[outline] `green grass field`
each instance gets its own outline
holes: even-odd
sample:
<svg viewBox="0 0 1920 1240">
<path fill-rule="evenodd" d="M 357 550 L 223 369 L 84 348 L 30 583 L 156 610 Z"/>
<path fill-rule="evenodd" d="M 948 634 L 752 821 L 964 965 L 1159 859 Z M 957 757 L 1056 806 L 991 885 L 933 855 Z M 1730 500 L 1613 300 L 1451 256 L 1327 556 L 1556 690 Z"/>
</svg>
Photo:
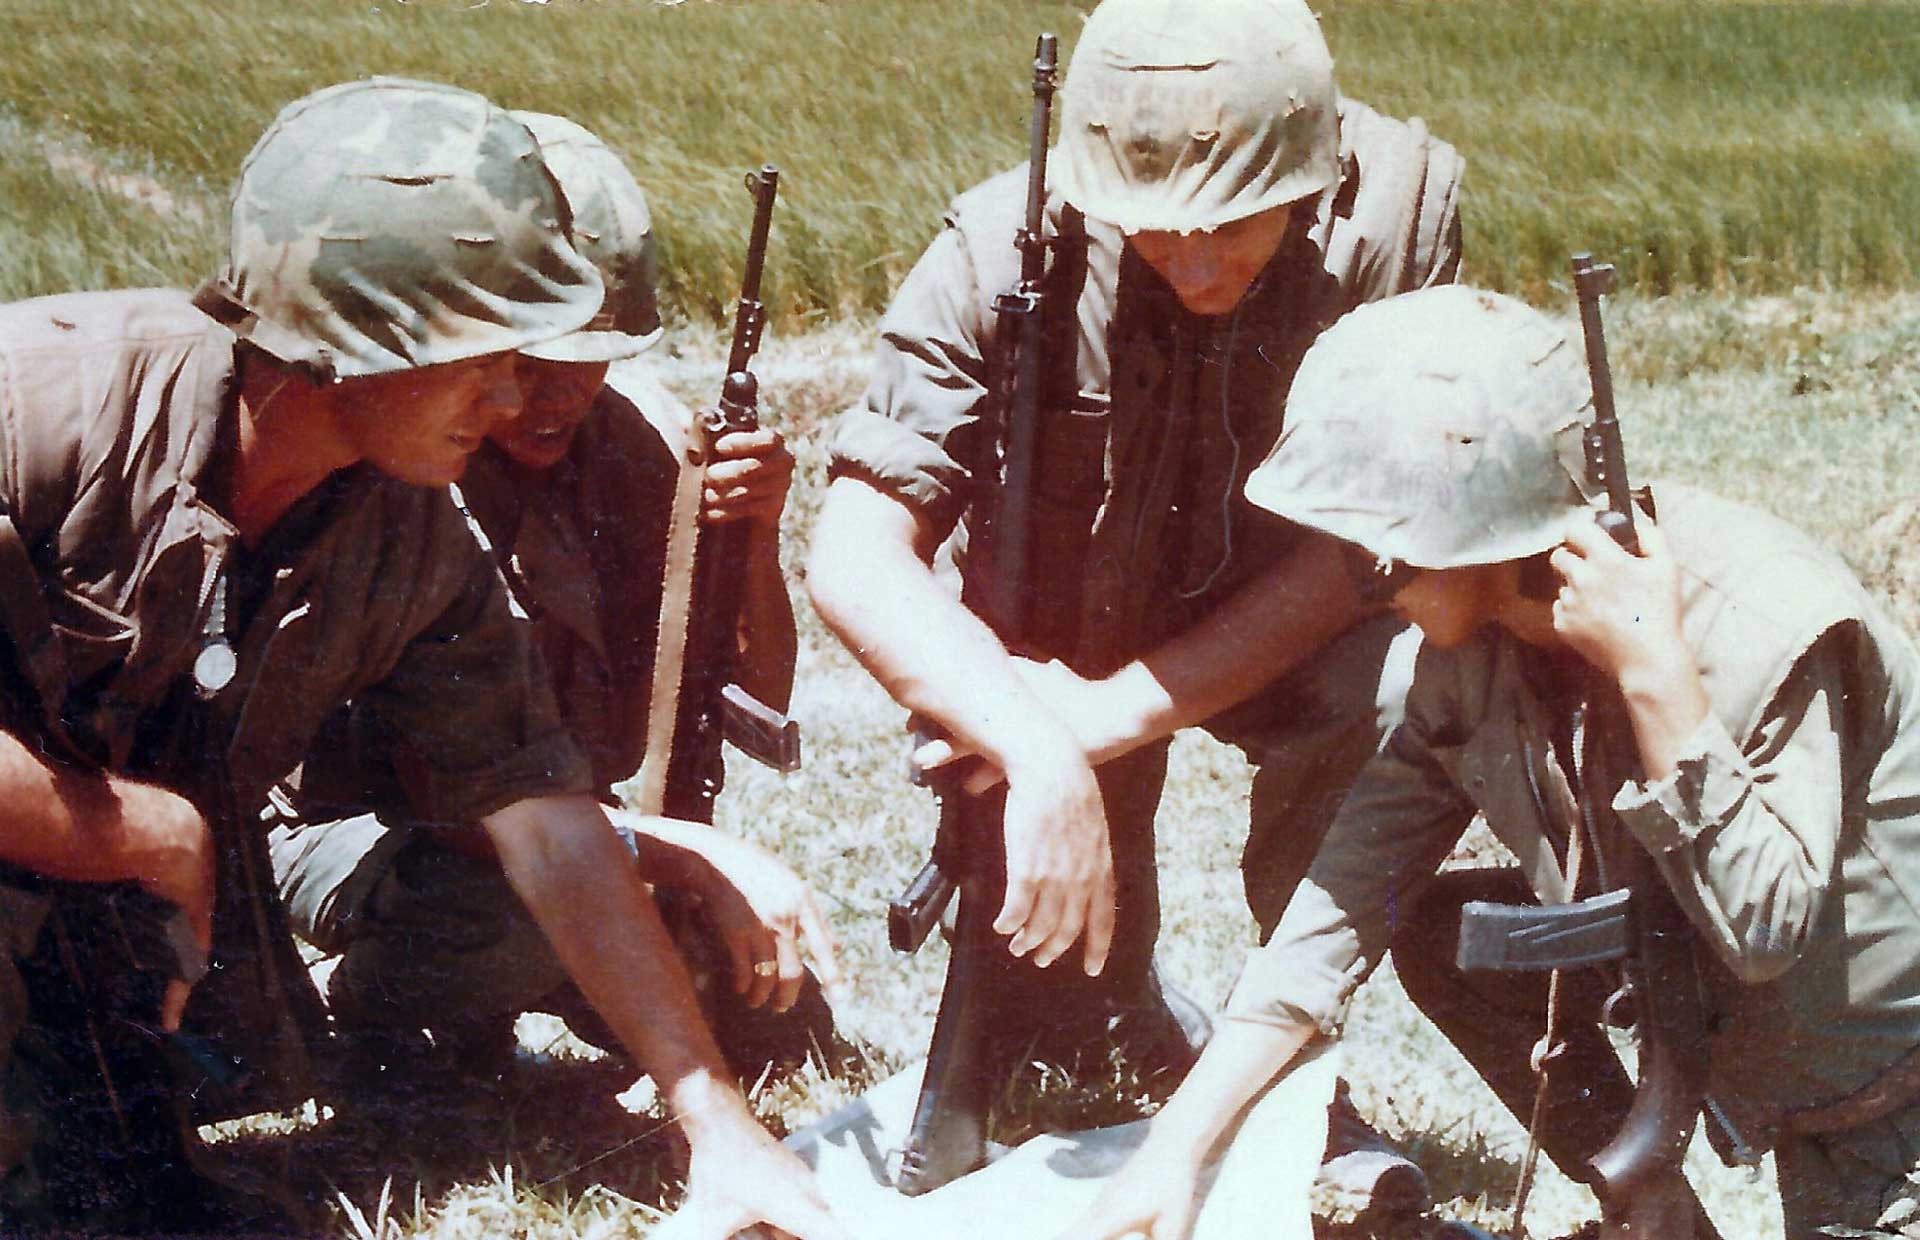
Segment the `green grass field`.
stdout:
<svg viewBox="0 0 1920 1240">
<path fill-rule="evenodd" d="M 786 171 L 767 293 L 781 313 L 761 367 L 770 419 L 786 431 L 802 464 L 785 532 L 796 588 L 825 470 L 824 426 L 861 388 L 867 323 L 930 234 L 948 195 L 1021 156 L 1030 36 L 1052 27 L 1070 44 L 1087 5 L 992 0 L 938 6 L 921 0 L 552 0 L 259 0 L 0 0 L 0 298 L 72 288 L 195 282 L 219 261 L 226 183 L 278 105 L 325 82 L 372 72 L 407 73 L 473 85 L 509 105 L 571 113 L 625 150 L 656 203 L 674 332 L 657 358 L 674 386 L 698 400 L 717 389 L 720 352 L 708 326 L 727 310 L 748 208 L 738 175 L 767 159 Z M 1629 449 L 1640 472 L 1694 481 L 1780 512 L 1839 549 L 1914 622 L 1920 621 L 1919 517 L 1902 505 L 1920 489 L 1920 251 L 1920 8 L 1910 3 L 1683 3 L 1676 0 L 1330 0 L 1322 10 L 1346 90 L 1392 113 L 1422 115 L 1469 156 L 1466 221 L 1472 278 L 1555 305 L 1567 250 L 1586 246 L 1621 264 L 1632 292 L 1610 310 Z M 606 1074 L 569 1060 L 536 1072 L 499 1110 L 422 1118 L 419 1132 L 357 1133 L 307 1117 L 252 1124 L 233 1140 L 327 1195 L 340 1237 L 644 1234 L 675 1172 L 662 1125 L 608 1110 Z M 901 715 L 804 610 L 796 712 L 807 728 L 808 768 L 785 781 L 736 766 L 722 822 L 784 851 L 822 892 L 854 980 L 843 1023 L 867 1042 L 869 1066 L 854 1082 L 805 1078 L 761 1092 L 758 1105 L 776 1126 L 797 1125 L 923 1049 L 945 957 L 937 946 L 908 961 L 886 952 L 880 909 L 916 866 L 933 824 L 932 802 L 902 781 Z M 1360 1104 L 1419 1154 L 1454 1213 L 1499 1227 L 1521 1147 L 1519 1131 L 1399 995 L 1388 970 L 1363 993 L 1348 1042 Z M 1253 932 L 1237 887 L 1249 771 L 1237 755 L 1199 737 L 1181 737 L 1161 818 L 1166 964 L 1204 1000 L 1219 1001 Z M 1696 1156 L 1693 1171 L 1727 1236 L 1767 1240 L 1780 1234 L 1770 1189 Z M 1535 1236 L 1567 1231 L 1592 1209 L 1578 1189 L 1551 1177 L 1536 1196 Z M 537 1046 L 553 1033 L 532 1022 L 522 1036 Z"/>
<path fill-rule="evenodd" d="M 1024 157 L 1027 62 L 1034 33 L 1049 27 L 1071 45 L 1088 4 L 992 0 L 942 6 L 906 0 L 749 0 L 646 3 L 641 0 L 355 0 L 198 3 L 193 0 L 11 0 L 0 9 L 0 145 L 0 297 L 82 286 L 198 281 L 218 258 L 225 188 L 253 139 L 281 103 L 328 82 L 378 72 L 456 81 L 511 106 L 569 113 L 625 151 L 658 207 L 669 309 L 687 319 L 717 319 L 728 300 L 748 207 L 738 177 L 768 159 L 786 170 L 768 297 L 789 320 L 878 311 L 957 190 Z M 1398 115 L 1422 115 L 1468 157 L 1468 263 L 1482 284 L 1538 295 L 1560 278 L 1566 250 L 1584 245 L 1614 256 L 1633 282 L 1649 290 L 1910 286 L 1920 275 L 1920 232 L 1910 224 L 1920 180 L 1920 13 L 1910 2 L 1682 3 L 1675 0 L 1330 0 L 1321 7 L 1345 90 Z M 127 200 L 147 183 L 169 195 L 171 205 Z"/>
</svg>

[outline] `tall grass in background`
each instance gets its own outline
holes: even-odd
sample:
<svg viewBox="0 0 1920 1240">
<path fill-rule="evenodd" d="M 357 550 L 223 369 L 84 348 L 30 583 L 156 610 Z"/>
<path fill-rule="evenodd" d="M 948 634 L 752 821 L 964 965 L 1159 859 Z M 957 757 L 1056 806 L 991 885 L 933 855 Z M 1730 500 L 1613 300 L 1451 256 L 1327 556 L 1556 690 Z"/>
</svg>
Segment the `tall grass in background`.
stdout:
<svg viewBox="0 0 1920 1240">
<path fill-rule="evenodd" d="M 876 312 L 932 232 L 954 191 L 1021 158 L 1031 36 L 1049 27 L 1071 47 L 1089 3 L 977 0 L 945 6 L 914 0 L 697 0 L 673 4 L 627 1 L 293 0 L 248 4 L 171 0 L 10 0 L 0 11 L 0 138 L 8 148 L 5 214 L 18 234 L 62 237 L 56 258 L 0 248 L 0 297 L 122 282 L 135 274 L 182 284 L 199 277 L 218 248 L 224 191 L 252 140 L 282 102 L 330 81 L 379 72 L 431 77 L 476 88 L 511 106 L 563 112 L 601 132 L 626 154 L 657 204 L 670 309 L 686 319 L 717 319 L 729 299 L 748 209 L 739 175 L 768 159 L 785 169 L 768 292 L 787 320 Z M 1909 3 L 1677 3 L 1670 0 L 1328 0 L 1320 6 L 1345 90 L 1398 115 L 1420 114 L 1469 157 L 1466 233 L 1475 281 L 1537 297 L 1557 280 L 1570 246 L 1587 245 L 1615 259 L 1640 288 L 1776 291 L 1800 285 L 1906 287 L 1920 279 L 1920 232 L 1911 222 L 1920 182 L 1920 10 Z M 22 186 L 21 153 L 80 150 L 100 168 L 144 171 L 200 216 L 106 209 L 66 172 Z"/>
</svg>

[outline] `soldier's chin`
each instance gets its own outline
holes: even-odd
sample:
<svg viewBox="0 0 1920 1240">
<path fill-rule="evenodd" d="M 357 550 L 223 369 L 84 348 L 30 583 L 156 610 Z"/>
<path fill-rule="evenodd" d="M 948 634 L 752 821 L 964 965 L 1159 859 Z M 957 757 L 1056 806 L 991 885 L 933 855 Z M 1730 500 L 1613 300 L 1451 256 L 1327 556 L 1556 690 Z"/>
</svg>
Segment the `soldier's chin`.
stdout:
<svg viewBox="0 0 1920 1240">
<path fill-rule="evenodd" d="M 1182 304 L 1191 314 L 1207 317 L 1215 317 L 1230 313 L 1238 304 L 1245 292 L 1245 286 L 1225 288 L 1215 286 L 1193 291 L 1182 290 L 1179 294 Z"/>
<path fill-rule="evenodd" d="M 571 444 L 572 436 L 570 428 L 568 433 L 556 436 L 521 434 L 505 437 L 496 437 L 493 442 L 516 464 L 532 469 L 546 469 L 558 464 L 565 456 Z"/>
</svg>

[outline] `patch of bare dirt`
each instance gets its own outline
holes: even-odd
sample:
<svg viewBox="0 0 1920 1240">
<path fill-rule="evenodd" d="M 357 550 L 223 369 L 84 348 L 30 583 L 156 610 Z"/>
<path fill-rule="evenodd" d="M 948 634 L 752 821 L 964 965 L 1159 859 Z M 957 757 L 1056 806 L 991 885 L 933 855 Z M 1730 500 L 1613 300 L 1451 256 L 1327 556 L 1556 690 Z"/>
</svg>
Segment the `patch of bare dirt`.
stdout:
<svg viewBox="0 0 1920 1240">
<path fill-rule="evenodd" d="M 49 142 L 42 148 L 47 164 L 55 173 L 81 183 L 97 191 L 116 196 L 166 217 L 203 218 L 204 212 L 199 204 L 180 200 L 156 179 L 146 174 L 113 170 L 82 150 L 69 145 Z"/>
<path fill-rule="evenodd" d="M 1896 504 L 1874 520 L 1865 533 L 1865 551 L 1859 566 L 1863 582 L 1885 600 L 1897 621 L 1910 633 L 1920 634 L 1920 499 L 1907 499 Z"/>
</svg>

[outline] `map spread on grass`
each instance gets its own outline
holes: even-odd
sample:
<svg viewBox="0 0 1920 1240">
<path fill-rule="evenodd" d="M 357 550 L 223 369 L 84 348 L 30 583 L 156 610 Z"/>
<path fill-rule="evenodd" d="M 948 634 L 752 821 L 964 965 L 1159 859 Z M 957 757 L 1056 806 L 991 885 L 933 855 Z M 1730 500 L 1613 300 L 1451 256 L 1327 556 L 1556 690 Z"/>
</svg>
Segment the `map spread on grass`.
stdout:
<svg viewBox="0 0 1920 1240">
<path fill-rule="evenodd" d="M 919 1198 L 902 1197 L 888 1186 L 889 1157 L 902 1143 L 918 1093 L 921 1067 L 917 1065 L 885 1081 L 840 1110 L 793 1135 L 787 1142 L 815 1169 L 830 1206 L 858 1240 L 1055 1240 L 1091 1203 L 1144 1138 L 1150 1121 L 1032 1138 L 983 1169 Z M 1338 1050 L 1328 1050 L 1298 1062 L 1290 1073 L 1259 1096 L 1230 1132 L 1219 1157 L 1209 1168 L 1210 1180 L 1190 1240 L 1312 1240 L 1308 1196 L 1326 1141 L 1326 1114 L 1338 1069 Z M 686 1240 L 671 1219 L 653 1233 L 657 1240 Z M 1129 1167 L 1127 1174 L 1151 1174 L 1151 1167 Z"/>
</svg>

